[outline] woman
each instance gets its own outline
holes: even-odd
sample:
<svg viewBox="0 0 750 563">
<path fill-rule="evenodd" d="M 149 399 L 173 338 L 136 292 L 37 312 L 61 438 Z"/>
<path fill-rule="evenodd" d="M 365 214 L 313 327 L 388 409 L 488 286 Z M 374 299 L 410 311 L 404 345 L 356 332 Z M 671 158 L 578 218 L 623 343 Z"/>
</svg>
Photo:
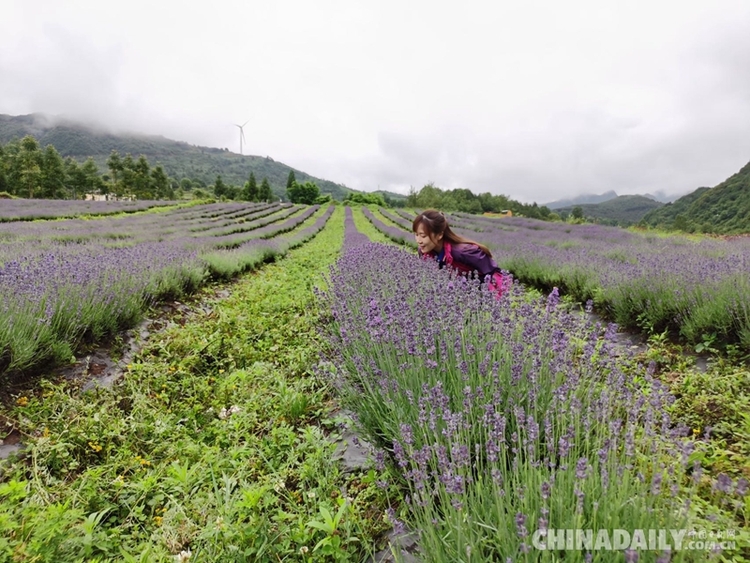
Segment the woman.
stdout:
<svg viewBox="0 0 750 563">
<path fill-rule="evenodd" d="M 510 276 L 503 274 L 492 257 L 490 250 L 485 246 L 456 234 L 451 229 L 444 214 L 435 210 L 426 210 L 418 215 L 413 222 L 413 227 L 420 257 L 425 259 L 430 258 L 437 260 L 441 268 L 447 265 L 461 274 L 468 276 L 476 272 L 483 281 L 489 275 L 488 285 L 489 289 L 495 292 L 497 297 L 503 294 L 513 282 Z"/>
</svg>

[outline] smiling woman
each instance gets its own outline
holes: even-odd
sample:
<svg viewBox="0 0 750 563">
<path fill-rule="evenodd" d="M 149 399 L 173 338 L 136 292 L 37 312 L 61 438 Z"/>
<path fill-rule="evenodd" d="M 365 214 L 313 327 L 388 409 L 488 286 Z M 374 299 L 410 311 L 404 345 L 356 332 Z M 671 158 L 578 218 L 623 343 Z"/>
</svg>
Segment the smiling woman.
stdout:
<svg viewBox="0 0 750 563">
<path fill-rule="evenodd" d="M 462 275 L 469 276 L 475 273 L 483 280 L 489 276 L 488 288 L 500 296 L 512 283 L 512 279 L 509 275 L 502 272 L 492 257 L 491 251 L 484 245 L 465 238 L 452 231 L 444 214 L 435 210 L 426 210 L 418 215 L 413 222 L 412 227 L 417 244 L 419 256 L 425 259 L 432 258 L 436 260 L 441 268 L 447 265 Z"/>
</svg>

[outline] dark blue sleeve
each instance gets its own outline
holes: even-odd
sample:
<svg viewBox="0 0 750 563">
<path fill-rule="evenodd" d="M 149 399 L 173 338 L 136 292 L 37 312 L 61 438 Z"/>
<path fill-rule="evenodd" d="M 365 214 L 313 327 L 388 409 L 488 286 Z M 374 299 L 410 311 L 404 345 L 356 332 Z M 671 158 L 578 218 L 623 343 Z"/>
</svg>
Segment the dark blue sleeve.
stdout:
<svg viewBox="0 0 750 563">
<path fill-rule="evenodd" d="M 457 261 L 476 271 L 483 277 L 500 270 L 495 261 L 477 246 L 472 244 L 463 244 L 454 248 L 453 255 L 454 261 Z"/>
</svg>

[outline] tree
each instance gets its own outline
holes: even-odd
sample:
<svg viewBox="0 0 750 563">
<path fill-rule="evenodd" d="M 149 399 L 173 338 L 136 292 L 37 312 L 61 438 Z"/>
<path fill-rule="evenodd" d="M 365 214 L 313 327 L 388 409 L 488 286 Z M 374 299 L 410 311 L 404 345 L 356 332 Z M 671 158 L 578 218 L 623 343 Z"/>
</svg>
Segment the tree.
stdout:
<svg viewBox="0 0 750 563">
<path fill-rule="evenodd" d="M 119 186 L 116 187 L 115 192 L 117 196 L 130 195 L 134 193 L 136 187 L 135 170 L 135 162 L 130 154 L 128 152 L 122 160 L 122 164 L 121 177 L 119 182 Z"/>
<path fill-rule="evenodd" d="M 42 197 L 52 199 L 58 198 L 63 196 L 65 191 L 65 171 L 64 162 L 61 156 L 56 149 L 52 145 L 48 145 L 45 150 L 42 156 L 41 177 L 41 193 Z"/>
<path fill-rule="evenodd" d="M 258 198 L 259 201 L 268 202 L 272 201 L 274 198 L 274 196 L 267 178 L 264 177 L 261 184 L 259 191 Z"/>
<path fill-rule="evenodd" d="M 224 183 L 220 175 L 218 175 L 214 184 L 214 193 L 216 197 L 221 197 L 226 195 L 227 191 L 227 187 Z"/>
<path fill-rule="evenodd" d="M 293 170 L 290 169 L 289 174 L 287 180 L 286 188 L 288 191 L 290 187 L 296 182 L 296 178 Z"/>
<path fill-rule="evenodd" d="M 156 199 L 167 200 L 174 198 L 174 191 L 169 181 L 169 179 L 161 166 L 157 165 L 151 172 L 151 180 L 152 194 Z"/>
<path fill-rule="evenodd" d="M 443 192 L 432 183 L 429 183 L 421 189 L 417 195 L 417 206 L 426 209 L 430 208 L 437 209 L 442 209 Z"/>
<path fill-rule="evenodd" d="M 149 163 L 144 155 L 140 155 L 133 168 L 134 176 L 134 195 L 139 199 L 153 199 L 153 195 L 151 177 L 151 171 Z"/>
<path fill-rule="evenodd" d="M 253 172 L 251 172 L 248 181 L 245 183 L 243 191 L 243 200 L 251 202 L 257 202 L 259 199 L 259 190 L 257 184 L 256 179 Z"/>
<path fill-rule="evenodd" d="M 575 220 L 582 220 L 583 218 L 583 210 L 581 206 L 575 206 L 571 211 L 571 217 Z"/>
<path fill-rule="evenodd" d="M 89 157 L 80 168 L 83 179 L 86 192 L 90 193 L 94 193 L 103 189 L 104 184 L 99 174 L 98 168 L 92 157 Z"/>
<path fill-rule="evenodd" d="M 7 169 L 8 165 L 7 163 L 6 152 L 3 146 L 0 143 L 0 192 L 4 192 L 9 193 L 10 191 L 7 179 Z"/>
<path fill-rule="evenodd" d="M 112 190 L 117 194 L 118 188 L 117 184 L 118 182 L 118 175 L 122 172 L 123 168 L 123 162 L 119 154 L 116 150 L 112 150 L 112 151 L 106 162 L 111 174 L 112 182 Z"/>
<path fill-rule="evenodd" d="M 287 194 L 291 202 L 297 204 L 303 204 L 312 205 L 319 196 L 320 192 L 318 187 L 313 181 L 309 181 L 299 185 L 296 181 L 287 191 Z"/>
<path fill-rule="evenodd" d="M 684 214 L 677 214 L 673 222 L 673 229 L 683 231 L 690 231 L 691 224 L 687 218 Z"/>
<path fill-rule="evenodd" d="M 237 186 L 229 185 L 226 190 L 225 197 L 231 200 L 235 200 L 239 199 L 242 194 L 242 190 Z"/>
<path fill-rule="evenodd" d="M 20 184 L 22 188 L 21 193 L 27 197 L 33 198 L 36 190 L 38 189 L 41 181 L 41 151 L 38 143 L 34 137 L 28 135 L 21 140 L 20 147 L 20 151 L 18 155 L 19 173 Z"/>
<path fill-rule="evenodd" d="M 87 187 L 87 182 L 86 175 L 82 170 L 77 161 L 69 157 L 65 159 L 66 180 L 67 186 L 71 193 L 73 199 L 79 199 L 84 192 L 85 194 Z"/>
<path fill-rule="evenodd" d="M 417 189 L 412 186 L 410 186 L 407 197 L 407 206 L 411 207 L 413 208 L 417 206 L 417 202 L 418 194 Z"/>
</svg>

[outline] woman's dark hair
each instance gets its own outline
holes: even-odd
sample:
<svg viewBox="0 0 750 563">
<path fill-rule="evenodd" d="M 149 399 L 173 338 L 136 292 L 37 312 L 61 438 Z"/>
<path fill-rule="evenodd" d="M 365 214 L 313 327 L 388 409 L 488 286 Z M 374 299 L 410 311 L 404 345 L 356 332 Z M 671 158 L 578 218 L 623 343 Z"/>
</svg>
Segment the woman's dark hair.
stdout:
<svg viewBox="0 0 750 563">
<path fill-rule="evenodd" d="M 444 214 L 434 209 L 428 209 L 417 215 L 413 222 L 413 232 L 416 233 L 420 225 L 423 225 L 425 229 L 430 236 L 443 235 L 443 240 L 446 240 L 452 244 L 472 244 L 477 246 L 486 254 L 490 257 L 492 257 L 491 251 L 486 246 L 461 236 L 452 231 Z"/>
</svg>

